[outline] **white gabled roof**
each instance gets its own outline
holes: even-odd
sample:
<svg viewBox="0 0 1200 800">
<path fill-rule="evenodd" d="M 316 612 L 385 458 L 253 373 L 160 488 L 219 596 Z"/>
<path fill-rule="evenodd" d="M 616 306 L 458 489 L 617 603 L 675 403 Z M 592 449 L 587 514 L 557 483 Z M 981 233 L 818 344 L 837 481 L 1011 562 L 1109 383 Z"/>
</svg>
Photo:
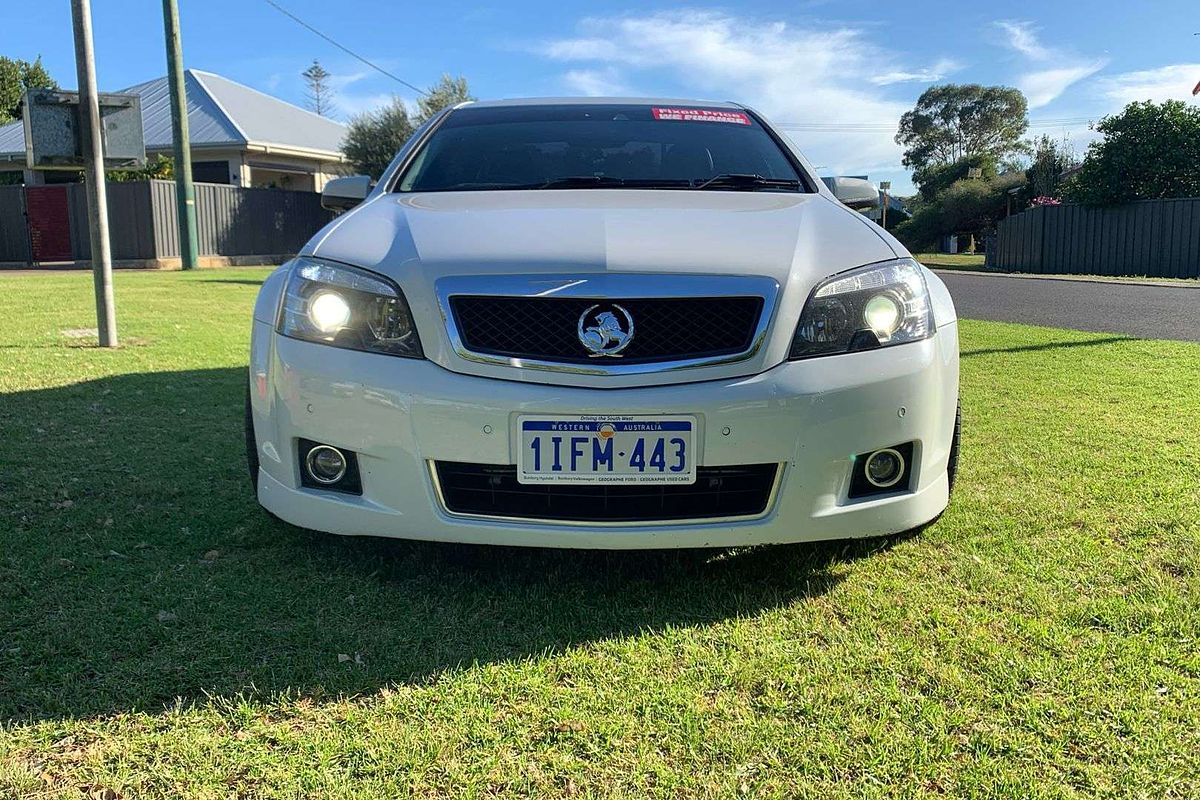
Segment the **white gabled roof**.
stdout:
<svg viewBox="0 0 1200 800">
<path fill-rule="evenodd" d="M 344 125 L 213 73 L 186 69 L 184 76 L 188 110 L 189 135 L 192 147 L 226 146 L 240 148 L 252 145 L 273 147 L 306 152 L 333 160 L 341 160 L 340 146 L 348 128 Z M 169 151 L 172 145 L 170 97 L 167 77 L 161 77 L 123 90 L 140 96 L 146 147 L 150 151 Z M 23 161 L 25 149 L 22 123 L 18 121 L 0 128 L 0 158 L 19 155 Z"/>
</svg>

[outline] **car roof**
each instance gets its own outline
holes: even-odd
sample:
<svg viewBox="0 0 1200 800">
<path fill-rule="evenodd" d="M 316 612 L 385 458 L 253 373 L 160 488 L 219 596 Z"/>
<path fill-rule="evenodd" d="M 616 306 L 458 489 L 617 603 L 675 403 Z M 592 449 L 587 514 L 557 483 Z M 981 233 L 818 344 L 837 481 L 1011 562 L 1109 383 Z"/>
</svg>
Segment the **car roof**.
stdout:
<svg viewBox="0 0 1200 800">
<path fill-rule="evenodd" d="M 463 108 L 484 108 L 528 106 L 589 105 L 623 105 L 668 106 L 743 109 L 742 105 L 728 101 L 719 101 L 675 98 L 617 97 L 532 97 L 478 101 L 473 101 L 462 105 Z"/>
</svg>

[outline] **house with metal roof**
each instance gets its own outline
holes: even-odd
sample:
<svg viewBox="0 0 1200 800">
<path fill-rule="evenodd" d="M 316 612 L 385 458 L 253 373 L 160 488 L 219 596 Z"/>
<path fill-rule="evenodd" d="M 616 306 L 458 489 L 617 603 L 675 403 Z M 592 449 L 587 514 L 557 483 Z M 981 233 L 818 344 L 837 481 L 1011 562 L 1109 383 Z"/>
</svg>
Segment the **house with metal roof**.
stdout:
<svg viewBox="0 0 1200 800">
<path fill-rule="evenodd" d="M 346 126 L 216 74 L 192 69 L 184 70 L 194 181 L 248 187 L 266 187 L 320 191 L 328 179 L 347 172 L 347 162 L 340 149 Z M 161 77 L 123 90 L 140 96 L 147 155 L 172 155 L 170 96 L 167 77 Z M 35 184 L 50 180 L 78 180 L 79 173 L 39 173 L 25 170 L 25 139 L 21 121 L 0 127 L 0 172 L 25 171 L 25 182 Z"/>
</svg>

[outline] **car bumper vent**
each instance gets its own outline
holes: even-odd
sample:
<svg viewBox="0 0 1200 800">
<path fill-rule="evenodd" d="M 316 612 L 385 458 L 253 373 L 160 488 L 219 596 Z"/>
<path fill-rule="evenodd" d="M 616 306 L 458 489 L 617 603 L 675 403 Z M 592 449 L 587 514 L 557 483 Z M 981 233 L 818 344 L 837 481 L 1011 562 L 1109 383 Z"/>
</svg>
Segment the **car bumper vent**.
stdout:
<svg viewBox="0 0 1200 800">
<path fill-rule="evenodd" d="M 453 513 L 498 518 L 604 523 L 625 523 L 737 518 L 759 516 L 768 510 L 779 469 L 778 463 L 720 467 L 699 467 L 695 484 L 639 485 L 524 485 L 517 482 L 516 467 L 456 462 L 435 462 L 435 471 L 442 500 L 447 510 Z"/>
</svg>

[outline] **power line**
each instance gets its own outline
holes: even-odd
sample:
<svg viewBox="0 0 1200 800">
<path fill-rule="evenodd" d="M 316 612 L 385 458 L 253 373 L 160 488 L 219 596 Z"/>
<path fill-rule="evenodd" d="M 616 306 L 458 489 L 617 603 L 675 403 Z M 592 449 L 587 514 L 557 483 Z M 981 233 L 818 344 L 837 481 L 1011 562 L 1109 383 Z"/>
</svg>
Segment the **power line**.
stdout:
<svg viewBox="0 0 1200 800">
<path fill-rule="evenodd" d="M 273 0 L 263 0 L 268 4 L 300 25 L 356 59 L 382 74 L 386 76 L 421 95 L 427 95 L 428 92 L 400 78 L 350 49 L 295 15 Z"/>
</svg>

